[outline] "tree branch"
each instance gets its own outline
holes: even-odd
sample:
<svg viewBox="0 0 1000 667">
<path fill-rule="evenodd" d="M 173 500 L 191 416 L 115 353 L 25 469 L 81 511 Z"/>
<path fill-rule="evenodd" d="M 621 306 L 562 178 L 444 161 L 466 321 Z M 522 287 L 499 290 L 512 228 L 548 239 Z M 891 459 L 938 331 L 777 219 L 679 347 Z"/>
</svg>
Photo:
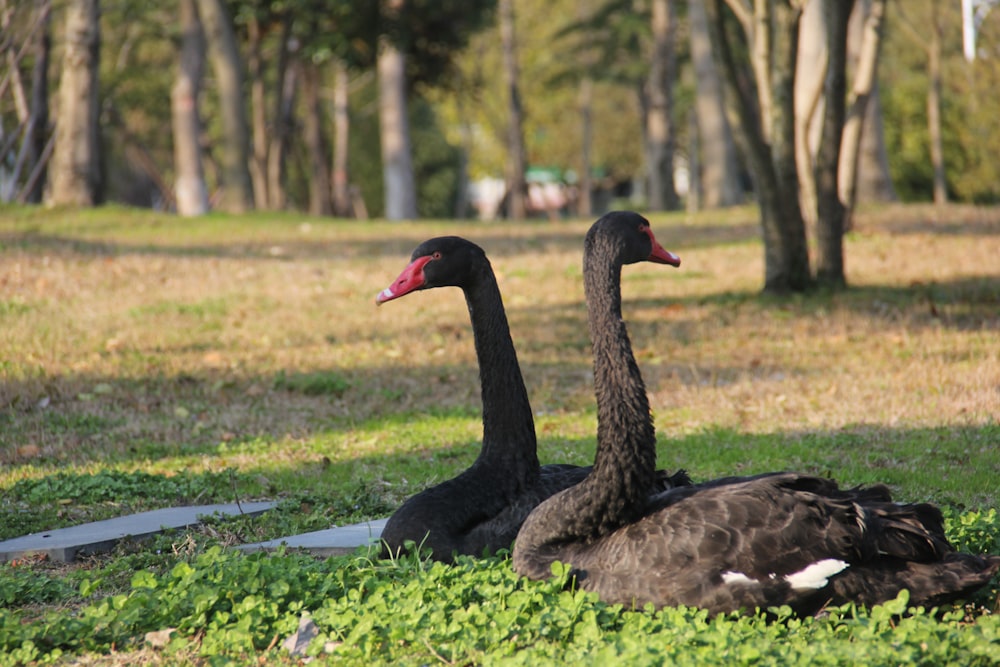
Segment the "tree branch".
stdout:
<svg viewBox="0 0 1000 667">
<path fill-rule="evenodd" d="M 752 8 L 749 0 L 725 0 L 727 4 L 736 16 L 742 26 L 745 33 L 749 36 L 753 34 L 753 25 Z"/>
</svg>

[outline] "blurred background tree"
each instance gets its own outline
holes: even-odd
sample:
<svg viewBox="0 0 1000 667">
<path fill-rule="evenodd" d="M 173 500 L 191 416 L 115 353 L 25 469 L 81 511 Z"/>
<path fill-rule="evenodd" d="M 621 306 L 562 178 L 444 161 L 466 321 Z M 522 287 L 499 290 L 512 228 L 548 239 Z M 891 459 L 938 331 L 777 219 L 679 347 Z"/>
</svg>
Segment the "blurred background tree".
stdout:
<svg viewBox="0 0 1000 667">
<path fill-rule="evenodd" d="M 0 1 L 0 201 L 65 201 L 60 162 L 83 139 L 60 139 L 74 116 L 59 98 L 76 76 L 67 63 L 67 21 L 84 6 L 99 10 L 97 74 L 88 90 L 98 102 L 84 122 L 89 130 L 64 136 L 97 137 L 82 175 L 87 206 L 106 200 L 179 211 L 179 189 L 193 152 L 210 208 L 232 208 L 230 196 L 256 209 L 309 211 L 318 215 L 383 216 L 401 194 L 388 187 L 380 145 L 388 129 L 379 120 L 380 98 L 375 70 L 380 38 L 404 55 L 404 118 L 417 215 L 434 218 L 501 215 L 509 119 L 496 0 L 195 0 L 170 0 L 153 4 L 139 0 Z M 594 215 L 611 207 L 670 208 L 678 201 L 692 210 L 762 199 L 753 192 L 745 147 L 738 151 L 719 93 L 717 56 L 707 38 L 703 3 L 674 0 L 512 0 L 530 216 Z M 1000 129 L 994 106 L 1000 79 L 1000 11 L 981 11 L 976 58 L 963 58 L 961 1 L 949 0 L 856 0 L 848 39 L 847 99 L 858 96 L 855 66 L 863 27 L 874 6 L 880 14 L 881 47 L 861 138 L 857 204 L 889 200 L 997 203 L 1000 198 Z M 245 83 L 227 88 L 209 59 L 204 64 L 200 88 L 189 94 L 197 108 L 186 130 L 171 131 L 178 83 L 185 26 L 204 26 L 206 8 L 219 7 L 235 39 L 234 69 Z M 669 96 L 667 150 L 651 149 L 651 81 L 663 81 Z M 818 157 L 816 143 L 795 158 L 803 194 L 803 213 L 810 239 L 820 218 L 807 196 Z M 237 165 L 227 153 L 237 113 L 247 118 L 247 151 Z M 826 89 L 818 90 L 819 99 L 809 123 L 796 130 L 801 143 L 821 125 Z M 722 7 L 734 27 L 749 1 L 723 0 Z M 827 6 L 831 0 L 781 1 L 795 11 Z M 801 71 L 827 59 L 823 49 L 800 64 Z M 236 169 L 249 173 L 250 187 L 233 187 Z M 206 59 L 220 39 L 206 30 Z M 847 217 L 855 205 L 839 183 Z M 740 84 L 750 95 L 760 92 L 748 78 Z M 651 173 L 665 188 L 653 197 Z M 499 194 L 486 187 L 499 179 Z M 821 31 L 807 39 L 828 40 Z"/>
</svg>

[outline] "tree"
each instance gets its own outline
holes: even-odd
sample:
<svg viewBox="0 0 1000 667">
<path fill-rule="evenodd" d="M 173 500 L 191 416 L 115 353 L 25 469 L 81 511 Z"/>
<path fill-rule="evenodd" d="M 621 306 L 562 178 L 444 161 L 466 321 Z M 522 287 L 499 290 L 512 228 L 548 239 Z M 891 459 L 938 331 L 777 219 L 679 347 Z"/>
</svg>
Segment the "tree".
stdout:
<svg viewBox="0 0 1000 667">
<path fill-rule="evenodd" d="M 801 8 L 785 0 L 755 0 L 752 10 L 737 0 L 712 0 L 707 6 L 714 50 L 721 66 L 732 124 L 741 139 L 760 207 L 765 257 L 764 291 L 778 293 L 805 290 L 812 284 L 804 223 L 799 203 L 795 153 L 794 86 L 798 33 Z M 744 53 L 750 53 L 753 86 L 747 85 Z M 739 26 L 731 25 L 735 17 Z"/>
<path fill-rule="evenodd" d="M 854 77 L 845 120 L 838 179 L 841 199 L 844 203 L 846 215 L 844 225 L 846 230 L 851 228 L 851 220 L 858 196 L 859 169 L 864 155 L 864 167 L 859 171 L 865 179 L 863 189 L 867 197 L 893 199 L 892 185 L 887 173 L 888 168 L 882 132 L 881 110 L 878 101 L 877 69 L 882 38 L 883 19 L 886 6 L 886 0 L 864 0 L 856 5 L 848 26 L 848 51 L 854 46 Z"/>
<path fill-rule="evenodd" d="M 100 11 L 99 0 L 69 0 L 66 7 L 65 42 L 59 98 L 59 112 L 51 171 L 52 185 L 51 197 L 54 204 L 92 206 L 100 202 L 102 195 L 102 183 L 99 156 L 98 115 L 100 31 L 99 21 Z"/>
<path fill-rule="evenodd" d="M 903 4 L 898 2 L 897 15 L 900 19 L 899 23 L 905 30 L 912 44 L 918 46 L 926 55 L 928 82 L 926 97 L 926 110 L 930 160 L 932 168 L 933 200 L 935 204 L 944 204 L 948 200 L 942 136 L 942 116 L 941 112 L 942 100 L 942 27 L 939 0 L 929 0 L 929 35 L 917 28 Z"/>
<path fill-rule="evenodd" d="M 820 145 L 825 104 L 824 92 L 828 69 L 828 34 L 825 8 L 826 0 L 806 0 L 799 26 L 799 40 L 796 58 L 795 97 L 795 132 L 796 162 L 798 171 L 800 207 L 808 226 L 814 227 L 817 221 L 818 209 L 816 175 L 816 156 Z"/>
<path fill-rule="evenodd" d="M 22 201 L 33 203 L 42 203 L 46 173 L 47 155 L 51 149 L 49 120 L 49 97 L 48 74 L 51 50 L 51 1 L 45 0 L 37 6 L 36 11 L 40 25 L 34 38 L 34 52 L 35 60 L 32 71 L 32 80 L 28 142 L 28 155 L 27 164 L 32 168 L 21 196 Z"/>
<path fill-rule="evenodd" d="M 220 111 L 223 126 L 222 167 L 222 194 L 220 208 L 231 213 L 241 213 L 253 208 L 253 194 L 248 164 L 249 152 L 249 137 L 243 93 L 243 77 L 241 61 L 232 24 L 220 0 L 198 0 L 198 11 L 205 30 L 209 56 L 213 66 L 218 91 Z"/>
<path fill-rule="evenodd" d="M 198 99 L 204 67 L 205 53 L 204 36 L 195 0 L 179 0 L 179 17 L 181 28 L 181 40 L 177 75 L 171 94 L 177 212 L 183 216 L 199 216 L 208 212 L 209 204 L 201 153 L 201 121 L 198 111 Z"/>
<path fill-rule="evenodd" d="M 350 127 L 349 104 L 349 76 L 346 64 L 340 59 L 334 61 L 334 143 L 332 165 L 332 181 L 333 213 L 338 216 L 348 216 L 351 212 L 351 199 L 349 187 L 349 145 Z"/>
<path fill-rule="evenodd" d="M 385 35 L 379 39 L 379 52 L 378 56 L 379 110 L 381 133 L 381 150 L 383 169 L 385 208 L 385 215 L 390 221 L 417 218 L 416 197 L 407 113 L 407 94 L 405 70 L 406 56 Z"/>
<path fill-rule="evenodd" d="M 508 98 L 508 105 L 505 178 L 507 197 L 507 209 L 508 217 L 517 220 L 525 218 L 527 188 L 525 180 L 526 165 L 522 124 L 523 112 L 519 86 L 519 72 L 515 32 L 513 0 L 499 0 L 499 14 L 501 37 L 503 52 L 503 69 Z"/>
<path fill-rule="evenodd" d="M 700 156 L 698 162 L 702 167 L 697 174 L 692 173 L 692 182 L 697 184 L 697 208 L 713 209 L 738 204 L 742 199 L 742 189 L 739 178 L 737 156 L 731 129 L 725 114 L 722 86 L 713 57 L 703 0 L 688 0 L 688 13 L 690 27 L 691 57 L 694 70 L 696 93 L 694 119 L 695 117 Z"/>
<path fill-rule="evenodd" d="M 927 99 L 928 130 L 930 141 L 930 152 L 933 169 L 933 196 L 935 204 L 944 205 L 948 199 L 941 126 L 942 84 L 941 64 L 942 36 L 942 28 L 937 0 L 931 0 L 931 9 L 930 40 L 927 46 L 928 62 L 928 73 L 930 80 Z"/>
<path fill-rule="evenodd" d="M 817 220 L 816 231 L 818 248 L 816 276 L 819 283 L 840 288 L 846 284 L 843 255 L 843 239 L 846 208 L 840 198 L 838 183 L 839 162 L 845 116 L 847 41 L 848 24 L 854 0 L 822 0 L 827 29 L 828 63 L 824 88 L 825 100 L 821 138 L 816 168 L 817 196 Z"/>
<path fill-rule="evenodd" d="M 322 111 L 320 97 L 321 74 L 318 66 L 309 60 L 298 64 L 302 69 L 302 85 L 305 109 L 304 118 L 304 136 L 311 175 L 308 180 L 309 190 L 309 211 L 312 215 L 327 216 L 333 214 L 333 203 L 331 195 L 330 180 L 324 136 L 322 130 Z"/>
<path fill-rule="evenodd" d="M 278 82 L 275 99 L 274 125 L 270 135 L 270 147 L 267 154 L 267 167 L 268 207 L 274 210 L 284 210 L 287 204 L 286 179 L 286 157 L 295 123 L 293 111 L 298 85 L 297 79 L 300 69 L 295 52 L 298 48 L 298 41 L 291 37 L 290 19 L 283 17 L 279 49 Z"/>
<path fill-rule="evenodd" d="M 678 198 L 673 178 L 675 137 L 673 122 L 673 88 L 675 76 L 675 22 L 673 0 L 652 0 L 651 22 L 652 34 L 652 52 L 646 91 L 647 106 L 646 125 L 648 204 L 651 210 L 659 211 L 678 208 Z"/>
</svg>

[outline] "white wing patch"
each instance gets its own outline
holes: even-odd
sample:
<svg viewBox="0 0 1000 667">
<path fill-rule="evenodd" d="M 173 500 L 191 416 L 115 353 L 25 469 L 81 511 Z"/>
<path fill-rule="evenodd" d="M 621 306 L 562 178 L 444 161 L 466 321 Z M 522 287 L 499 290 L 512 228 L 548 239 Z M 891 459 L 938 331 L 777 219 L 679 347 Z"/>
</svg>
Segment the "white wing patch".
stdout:
<svg viewBox="0 0 1000 667">
<path fill-rule="evenodd" d="M 759 582 L 740 572 L 726 571 L 721 574 L 722 579 L 725 584 L 758 584 Z"/>
<path fill-rule="evenodd" d="M 848 563 L 837 559 L 824 559 L 811 564 L 802 570 L 785 576 L 785 580 L 790 584 L 793 590 L 812 589 L 819 589 L 827 585 L 829 577 L 839 573 L 849 567 Z"/>
</svg>

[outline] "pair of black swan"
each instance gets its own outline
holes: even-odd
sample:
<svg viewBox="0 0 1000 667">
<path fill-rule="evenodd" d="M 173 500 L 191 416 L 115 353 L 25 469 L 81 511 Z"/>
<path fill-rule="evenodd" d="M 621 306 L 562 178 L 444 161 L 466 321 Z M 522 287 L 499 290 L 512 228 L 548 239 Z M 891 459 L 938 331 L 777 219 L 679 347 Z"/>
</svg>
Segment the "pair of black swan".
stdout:
<svg viewBox="0 0 1000 667">
<path fill-rule="evenodd" d="M 555 560 L 568 564 L 580 587 L 596 592 L 607 602 L 639 606 L 695 605 L 714 613 L 788 605 L 801 614 L 815 613 L 825 605 L 851 601 L 868 605 L 884 602 L 909 588 L 911 604 L 929 606 L 961 598 L 987 583 L 1000 567 L 1000 556 L 981 557 L 956 552 L 946 540 L 940 510 L 928 504 L 895 504 L 884 486 L 840 490 L 834 481 L 791 472 L 721 480 L 672 489 L 650 499 L 647 492 L 655 470 L 655 434 L 646 393 L 621 314 L 621 266 L 659 257 L 662 251 L 645 219 L 632 212 L 612 212 L 598 220 L 585 237 L 584 276 L 594 363 L 594 379 L 598 413 L 597 451 L 592 471 L 583 481 L 542 502 L 526 519 L 514 543 L 513 566 L 518 573 L 533 579 L 549 578 Z"/>
<path fill-rule="evenodd" d="M 468 306 L 480 370 L 483 431 L 482 448 L 473 465 L 458 476 L 410 497 L 390 518 L 382 531 L 383 556 L 406 550 L 407 541 L 431 552 L 432 558 L 449 562 L 455 554 L 479 555 L 510 547 L 524 519 L 542 500 L 585 479 L 591 468 L 560 464 L 540 466 L 536 451 L 536 438 L 533 417 L 495 275 L 482 248 L 464 239 L 452 236 L 431 239 L 420 244 L 413 252 L 410 263 L 393 283 L 376 297 L 377 305 L 419 290 L 453 285 L 462 289 Z M 684 472 L 673 474 L 650 470 L 650 493 L 688 482 Z"/>
</svg>

